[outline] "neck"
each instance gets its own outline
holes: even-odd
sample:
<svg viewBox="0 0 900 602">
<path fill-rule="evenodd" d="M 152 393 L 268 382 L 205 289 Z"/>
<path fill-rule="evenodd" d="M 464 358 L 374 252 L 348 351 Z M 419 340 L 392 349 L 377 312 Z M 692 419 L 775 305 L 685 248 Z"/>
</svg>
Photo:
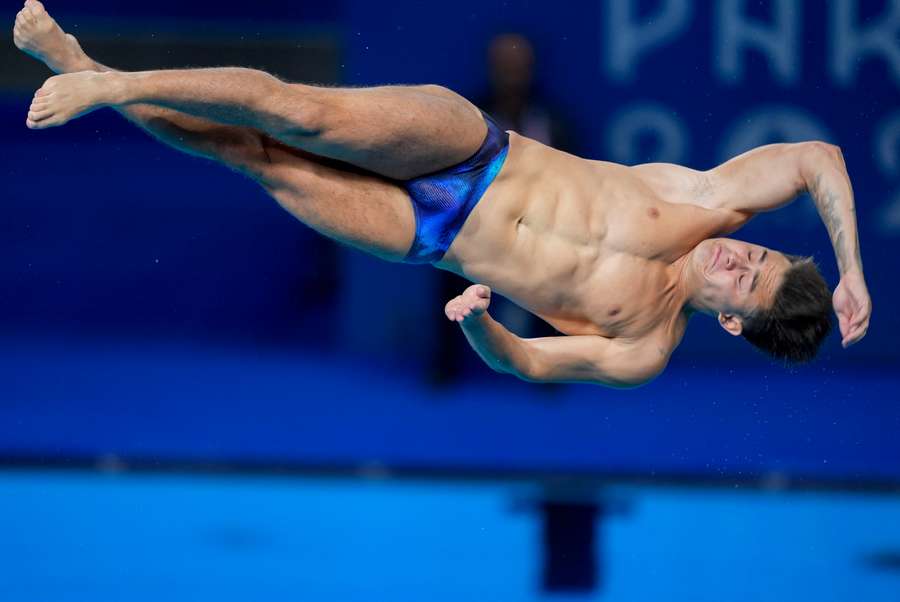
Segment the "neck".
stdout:
<svg viewBox="0 0 900 602">
<path fill-rule="evenodd" d="M 675 261 L 670 267 L 673 284 L 673 292 L 672 299 L 673 303 L 677 303 L 682 313 L 690 316 L 696 313 L 703 313 L 715 317 L 718 312 L 709 307 L 700 296 L 699 292 L 702 288 L 702 275 L 698 274 L 691 260 L 695 251 L 691 251 Z"/>
</svg>

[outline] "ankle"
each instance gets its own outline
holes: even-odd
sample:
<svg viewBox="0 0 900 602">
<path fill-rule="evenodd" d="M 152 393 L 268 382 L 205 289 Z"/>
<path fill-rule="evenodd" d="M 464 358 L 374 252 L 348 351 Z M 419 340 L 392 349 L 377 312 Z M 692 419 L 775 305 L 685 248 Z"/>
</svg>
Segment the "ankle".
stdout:
<svg viewBox="0 0 900 602">
<path fill-rule="evenodd" d="M 71 73 L 85 71 L 102 71 L 98 68 L 96 63 L 85 56 L 86 57 L 74 59 L 66 63 L 66 68 L 65 73 Z"/>
</svg>

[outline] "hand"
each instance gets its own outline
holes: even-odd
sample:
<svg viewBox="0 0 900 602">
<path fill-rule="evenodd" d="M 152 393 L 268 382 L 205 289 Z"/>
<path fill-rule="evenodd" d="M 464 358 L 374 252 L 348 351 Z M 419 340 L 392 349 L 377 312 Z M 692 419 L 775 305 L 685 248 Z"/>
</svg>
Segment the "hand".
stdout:
<svg viewBox="0 0 900 602">
<path fill-rule="evenodd" d="M 872 305 L 862 273 L 858 271 L 844 273 L 833 295 L 833 306 L 839 320 L 839 325 L 842 338 L 842 346 L 846 348 L 857 342 L 865 336 L 869 323 Z"/>
<path fill-rule="evenodd" d="M 449 301 L 445 307 L 445 313 L 449 320 L 462 323 L 473 321 L 484 313 L 487 309 L 490 303 L 491 291 L 488 286 L 475 284 L 469 287 L 460 295 Z"/>
</svg>

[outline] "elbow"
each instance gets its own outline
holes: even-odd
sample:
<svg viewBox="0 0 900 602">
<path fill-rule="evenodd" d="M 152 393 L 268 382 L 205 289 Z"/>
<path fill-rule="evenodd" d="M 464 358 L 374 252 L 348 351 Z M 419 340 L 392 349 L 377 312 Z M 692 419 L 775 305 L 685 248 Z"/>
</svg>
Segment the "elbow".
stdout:
<svg viewBox="0 0 900 602">
<path fill-rule="evenodd" d="M 843 155 L 839 146 L 822 141 L 811 141 L 797 144 L 800 173 L 805 184 L 804 191 L 809 188 L 825 167 L 844 164 Z"/>
<path fill-rule="evenodd" d="M 667 362 L 663 362 L 652 366 L 645 367 L 641 369 L 627 371 L 620 375 L 620 377 L 606 383 L 608 386 L 619 389 L 635 389 L 647 385 L 658 377 L 664 370 Z"/>
<path fill-rule="evenodd" d="M 601 383 L 607 386 L 607 387 L 624 390 L 636 389 L 649 383 L 652 379 L 651 377 L 647 379 L 639 380 L 626 380 Z"/>
<path fill-rule="evenodd" d="M 803 150 L 804 154 L 819 160 L 833 160 L 842 158 L 842 153 L 841 148 L 837 145 L 822 141 L 811 141 L 799 143 Z"/>
<path fill-rule="evenodd" d="M 534 383 L 544 381 L 539 376 L 526 370 L 509 368 L 511 369 L 500 369 L 496 371 L 508 374 L 510 374 L 523 381 Z"/>
<path fill-rule="evenodd" d="M 546 382 L 550 375 L 545 371 L 542 372 L 534 362 L 528 362 L 523 365 L 516 366 L 510 365 L 502 371 L 513 375 L 519 379 L 528 382 L 535 383 Z"/>
</svg>

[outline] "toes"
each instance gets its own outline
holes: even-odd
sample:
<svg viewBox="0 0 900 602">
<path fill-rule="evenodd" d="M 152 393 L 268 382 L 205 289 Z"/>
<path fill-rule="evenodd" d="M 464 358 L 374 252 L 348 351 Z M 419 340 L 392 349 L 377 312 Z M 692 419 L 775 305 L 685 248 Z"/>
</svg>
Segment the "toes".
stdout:
<svg viewBox="0 0 900 602">
<path fill-rule="evenodd" d="M 52 116 L 54 112 L 52 109 L 42 109 L 44 110 L 33 111 L 35 110 L 29 111 L 28 116 L 28 120 L 35 122 L 40 122 Z"/>
<path fill-rule="evenodd" d="M 29 117 L 26 120 L 26 126 L 31 129 L 45 129 L 57 125 L 56 120 L 51 118 L 46 118 L 37 122 Z"/>
</svg>

